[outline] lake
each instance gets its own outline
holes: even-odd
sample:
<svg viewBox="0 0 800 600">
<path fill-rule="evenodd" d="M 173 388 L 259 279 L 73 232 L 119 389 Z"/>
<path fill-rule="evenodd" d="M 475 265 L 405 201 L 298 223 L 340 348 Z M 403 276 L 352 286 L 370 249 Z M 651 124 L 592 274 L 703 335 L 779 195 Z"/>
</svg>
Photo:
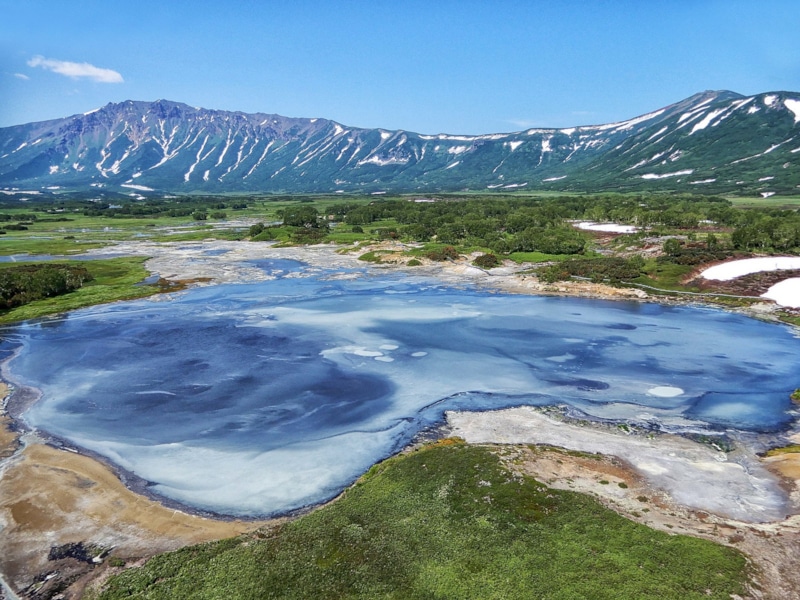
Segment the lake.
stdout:
<svg viewBox="0 0 800 600">
<path fill-rule="evenodd" d="M 96 453 L 147 482 L 151 492 L 197 509 L 238 516 L 265 516 L 285 513 L 332 498 L 377 461 L 401 449 L 420 431 L 441 421 L 444 409 L 486 410 L 521 405 L 568 405 L 575 415 L 637 423 L 675 432 L 780 431 L 793 423 L 789 393 L 800 386 L 800 341 L 790 329 L 713 309 L 640 303 L 493 293 L 470 288 L 458 289 L 430 279 L 389 273 L 327 272 L 290 260 L 261 260 L 256 265 L 275 278 L 265 282 L 199 287 L 167 300 L 162 297 L 77 310 L 63 318 L 30 322 L 3 330 L 2 351 L 18 351 L 8 366 L 12 380 L 41 391 L 41 398 L 22 415 L 28 424 Z"/>
</svg>

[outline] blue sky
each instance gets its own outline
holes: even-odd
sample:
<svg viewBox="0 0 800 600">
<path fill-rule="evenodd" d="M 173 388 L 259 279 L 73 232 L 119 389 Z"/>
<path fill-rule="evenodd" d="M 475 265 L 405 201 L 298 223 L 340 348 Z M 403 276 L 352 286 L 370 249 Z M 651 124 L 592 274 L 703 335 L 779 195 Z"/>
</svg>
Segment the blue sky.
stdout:
<svg viewBox="0 0 800 600">
<path fill-rule="evenodd" d="M 630 118 L 708 89 L 727 89 L 746 94 L 783 90 L 800 92 L 800 1 L 796 0 L 435 0 L 243 1 L 171 0 L 0 0 L 0 127 L 85 112 L 115 101 L 168 99 L 208 108 L 329 118 L 351 126 L 469 134 L 602 123 Z"/>
</svg>

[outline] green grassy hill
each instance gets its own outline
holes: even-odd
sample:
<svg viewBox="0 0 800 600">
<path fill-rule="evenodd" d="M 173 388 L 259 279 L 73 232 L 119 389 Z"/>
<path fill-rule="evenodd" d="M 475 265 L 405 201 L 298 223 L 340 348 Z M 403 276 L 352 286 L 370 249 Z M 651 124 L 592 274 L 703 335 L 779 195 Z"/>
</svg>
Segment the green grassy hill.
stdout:
<svg viewBox="0 0 800 600">
<path fill-rule="evenodd" d="M 192 599 L 343 598 L 384 599 L 502 599 L 525 598 L 550 599 L 726 599 L 742 590 L 746 578 L 744 557 L 735 550 L 698 539 L 658 532 L 627 520 L 584 495 L 550 489 L 532 479 L 510 473 L 490 450 L 446 441 L 378 464 L 338 501 L 272 531 L 184 549 L 153 558 L 143 567 L 129 570 L 109 580 L 97 599 L 137 598 Z"/>
</svg>

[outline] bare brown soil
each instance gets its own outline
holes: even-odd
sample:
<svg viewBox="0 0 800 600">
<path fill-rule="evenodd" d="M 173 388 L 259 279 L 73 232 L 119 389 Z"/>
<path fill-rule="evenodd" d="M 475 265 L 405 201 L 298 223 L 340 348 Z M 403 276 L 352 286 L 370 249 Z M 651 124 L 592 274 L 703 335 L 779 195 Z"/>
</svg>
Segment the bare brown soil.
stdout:
<svg viewBox="0 0 800 600">
<path fill-rule="evenodd" d="M 55 561 L 47 560 L 52 547 L 77 542 L 112 549 L 111 555 L 128 561 L 192 544 L 234 536 L 263 526 L 263 522 L 219 521 L 195 516 L 171 509 L 132 492 L 104 465 L 90 458 L 34 442 L 30 443 L 6 467 L 0 489 L 0 522 L 2 529 L 0 540 L 0 570 L 12 586 L 19 590 L 27 589 L 38 578 L 50 575 L 47 586 L 63 585 L 73 580 L 79 588 L 86 574 L 95 575 L 96 565 L 69 558 Z"/>
</svg>

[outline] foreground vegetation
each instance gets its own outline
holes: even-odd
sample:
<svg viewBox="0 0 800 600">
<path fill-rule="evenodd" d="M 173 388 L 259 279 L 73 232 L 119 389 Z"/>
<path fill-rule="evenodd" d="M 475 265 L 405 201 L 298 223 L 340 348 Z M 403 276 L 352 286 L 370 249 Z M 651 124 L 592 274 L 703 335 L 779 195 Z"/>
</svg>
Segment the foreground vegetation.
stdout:
<svg viewBox="0 0 800 600">
<path fill-rule="evenodd" d="M 544 599 L 726 599 L 743 591 L 746 561 L 738 551 L 695 538 L 665 534 L 626 520 L 585 495 L 549 489 L 535 480 L 510 473 L 488 449 L 446 441 L 377 465 L 335 503 L 285 525 L 253 535 L 183 549 L 155 557 L 140 568 L 131 569 L 110 579 L 96 599 L 140 598 L 157 599 L 375 598 Z"/>
</svg>

